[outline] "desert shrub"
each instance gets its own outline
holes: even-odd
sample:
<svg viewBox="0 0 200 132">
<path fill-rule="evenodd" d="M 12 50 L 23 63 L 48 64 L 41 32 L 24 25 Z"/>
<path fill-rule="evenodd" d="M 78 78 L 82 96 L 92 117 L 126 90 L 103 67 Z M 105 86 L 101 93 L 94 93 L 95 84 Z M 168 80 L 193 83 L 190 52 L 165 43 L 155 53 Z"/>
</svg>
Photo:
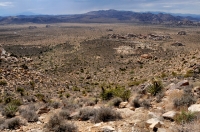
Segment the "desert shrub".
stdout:
<svg viewBox="0 0 200 132">
<path fill-rule="evenodd" d="M 141 106 L 139 99 L 140 98 L 136 98 L 132 101 L 132 105 L 136 108 L 142 107 Z"/>
<path fill-rule="evenodd" d="M 162 83 L 160 82 L 162 81 L 154 80 L 156 79 L 152 80 L 152 84 L 149 86 L 147 90 L 150 94 L 154 96 L 161 91 L 162 91 L 163 87 Z"/>
<path fill-rule="evenodd" d="M 91 100 L 93 99 L 91 99 L 86 102 L 86 106 L 94 106 L 96 103 L 95 99 Z"/>
<path fill-rule="evenodd" d="M 105 89 L 102 87 L 102 89 L 101 96 L 103 100 L 109 100 L 114 97 L 119 97 L 123 99 L 125 101 L 129 99 L 131 94 L 131 91 L 130 90 L 126 90 L 125 87 L 117 86 L 118 87 Z"/>
<path fill-rule="evenodd" d="M 178 123 L 187 123 L 193 121 L 194 121 L 195 117 L 196 119 L 195 113 L 188 111 L 189 112 L 185 111 L 183 111 L 175 117 L 175 121 Z"/>
<path fill-rule="evenodd" d="M 24 88 L 18 87 L 16 90 L 17 92 L 21 94 L 21 96 L 24 96 Z"/>
<path fill-rule="evenodd" d="M 7 84 L 6 80 L 0 80 L 0 85 L 6 86 Z"/>
<path fill-rule="evenodd" d="M 150 108 L 151 106 L 151 104 L 149 100 L 144 100 L 140 103 L 142 104 L 140 105 L 146 109 Z"/>
<path fill-rule="evenodd" d="M 59 116 L 65 119 L 71 119 L 70 115 L 70 111 L 66 109 L 67 110 L 62 110 L 59 112 Z"/>
<path fill-rule="evenodd" d="M 121 119 L 121 115 L 119 113 L 112 109 L 107 107 L 103 107 L 99 109 L 98 109 L 95 114 L 94 119 L 93 119 L 95 123 L 102 122 L 112 121 L 116 120 Z"/>
<path fill-rule="evenodd" d="M 157 93 L 156 98 L 156 102 L 159 103 L 163 100 L 162 99 L 165 95 L 165 94 L 162 90 L 162 92 Z"/>
<path fill-rule="evenodd" d="M 15 129 L 21 126 L 22 124 L 19 118 L 15 117 L 16 118 L 13 118 L 5 120 L 4 124 L 2 125 L 3 129 Z"/>
<path fill-rule="evenodd" d="M 4 116 L 9 117 L 14 117 L 16 112 L 18 111 L 18 107 L 17 106 L 12 104 L 7 104 L 9 105 L 6 105 L 2 113 Z"/>
<path fill-rule="evenodd" d="M 184 77 L 188 78 L 186 77 L 192 77 L 194 74 L 195 73 L 191 70 L 188 70 L 184 76 Z"/>
<path fill-rule="evenodd" d="M 96 112 L 97 111 L 93 108 L 85 107 L 87 108 L 82 108 L 79 113 L 79 119 L 83 120 L 84 121 L 89 120 L 93 118 L 94 118 L 94 116 Z"/>
<path fill-rule="evenodd" d="M 117 97 L 113 98 L 111 101 L 111 105 L 117 107 L 118 107 L 123 100 L 121 98 Z"/>
<path fill-rule="evenodd" d="M 59 132 L 78 132 L 78 131 L 77 127 L 73 124 L 67 123 L 60 117 L 58 115 L 54 115 L 52 116 L 51 116 L 48 122 L 45 127 L 50 131 Z"/>
<path fill-rule="evenodd" d="M 58 109 L 60 105 L 60 103 L 55 101 L 51 101 L 53 102 L 50 102 L 50 106 L 54 108 L 54 109 Z"/>
<path fill-rule="evenodd" d="M 182 94 L 184 95 L 180 98 L 176 99 L 173 100 L 173 103 L 175 108 L 188 107 L 196 102 L 196 101 L 195 97 L 191 94 Z"/>
<path fill-rule="evenodd" d="M 45 96 L 42 94 L 39 93 L 34 96 L 36 96 L 38 100 L 42 101 L 43 100 Z"/>
<path fill-rule="evenodd" d="M 4 123 L 5 121 L 5 119 L 0 117 L 0 125 Z"/>
<path fill-rule="evenodd" d="M 10 104 L 18 106 L 22 105 L 22 101 L 19 99 L 12 99 L 10 103 Z"/>
<path fill-rule="evenodd" d="M 34 122 L 38 121 L 38 116 L 35 111 L 36 110 L 31 107 L 32 106 L 29 107 L 29 106 L 23 109 L 19 110 L 19 112 L 22 116 L 23 117 L 29 122 Z"/>
<path fill-rule="evenodd" d="M 177 132 L 200 132 L 200 128 L 199 121 L 192 121 L 192 122 L 176 125 L 174 126 L 173 130 L 177 130 Z"/>
<path fill-rule="evenodd" d="M 70 93 L 66 93 L 65 96 L 67 98 L 71 97 L 70 96 Z"/>
<path fill-rule="evenodd" d="M 138 97 L 136 98 L 132 101 L 132 106 L 136 107 L 134 108 L 145 107 L 143 108 L 147 109 L 152 106 L 151 105 L 151 104 L 149 100 L 140 100 Z"/>
<path fill-rule="evenodd" d="M 79 104 L 73 100 L 63 100 L 63 103 L 64 105 L 62 109 L 67 109 L 71 111 L 72 111 L 80 107 L 80 104 Z"/>
<path fill-rule="evenodd" d="M 5 96 L 4 103 L 6 104 L 10 103 L 12 99 L 12 97 L 8 96 L 6 98 Z"/>
<path fill-rule="evenodd" d="M 129 88 L 130 87 L 133 86 L 137 86 L 145 82 L 146 80 L 147 79 L 144 79 L 140 80 L 135 80 L 128 83 Z"/>
</svg>

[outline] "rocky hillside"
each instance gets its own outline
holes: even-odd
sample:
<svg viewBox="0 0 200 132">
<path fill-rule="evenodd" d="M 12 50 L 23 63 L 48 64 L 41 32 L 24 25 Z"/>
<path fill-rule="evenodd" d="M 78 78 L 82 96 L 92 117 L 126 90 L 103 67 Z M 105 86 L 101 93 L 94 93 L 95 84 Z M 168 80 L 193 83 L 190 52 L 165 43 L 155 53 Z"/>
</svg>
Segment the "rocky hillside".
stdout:
<svg viewBox="0 0 200 132">
<path fill-rule="evenodd" d="M 50 25 L 47 29 L 46 25 L 35 25 L 30 28 L 30 25 L 19 25 L 18 27 L 10 25 L 0 27 L 2 44 L 0 50 L 0 131 L 5 132 L 13 131 L 26 132 L 58 132 L 62 131 L 67 132 L 183 132 L 200 132 L 199 124 L 200 102 L 200 63 L 199 40 L 200 36 L 199 29 L 195 27 L 179 27 L 167 28 L 163 26 L 138 26 L 127 24 L 105 24 L 101 25 L 97 24 L 60 24 Z"/>
<path fill-rule="evenodd" d="M 161 24 L 165 24 L 184 25 L 194 25 L 198 24 L 192 22 L 196 19 L 189 17 L 181 17 L 175 16 L 168 14 L 158 13 L 160 14 L 146 13 L 139 13 L 128 11 L 107 10 L 106 10 L 102 10 L 98 11 L 95 11 L 89 12 L 85 14 L 73 15 L 61 15 L 53 16 L 49 15 L 29 16 L 24 16 L 4 17 L 0 20 L 0 24 L 11 24 L 32 23 L 61 23 L 65 22 L 80 23 L 113 23 L 111 22 L 118 23 L 138 23 Z"/>
</svg>

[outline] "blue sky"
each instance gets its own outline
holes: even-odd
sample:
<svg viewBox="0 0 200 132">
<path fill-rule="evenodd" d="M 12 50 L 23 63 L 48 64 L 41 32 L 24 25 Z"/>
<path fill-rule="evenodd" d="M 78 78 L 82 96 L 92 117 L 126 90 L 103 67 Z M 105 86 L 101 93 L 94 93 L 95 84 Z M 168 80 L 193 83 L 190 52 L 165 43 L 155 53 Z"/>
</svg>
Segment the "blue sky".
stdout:
<svg viewBox="0 0 200 132">
<path fill-rule="evenodd" d="M 0 15 L 14 14 L 18 14 L 24 12 L 31 12 L 39 14 L 54 14 L 52 15 L 61 14 L 76 14 L 85 13 L 89 11 L 102 10 L 112 9 L 121 10 L 126 10 L 138 12 L 151 11 L 159 11 L 171 13 L 195 14 L 200 14 L 200 0 L 0 0 Z"/>
</svg>

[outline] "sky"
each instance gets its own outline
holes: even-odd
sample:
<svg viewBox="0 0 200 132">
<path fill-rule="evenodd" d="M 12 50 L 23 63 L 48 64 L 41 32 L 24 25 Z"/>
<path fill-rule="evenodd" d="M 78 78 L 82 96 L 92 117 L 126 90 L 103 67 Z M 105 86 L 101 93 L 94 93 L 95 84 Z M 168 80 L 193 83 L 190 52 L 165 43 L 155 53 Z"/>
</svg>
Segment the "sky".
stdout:
<svg viewBox="0 0 200 132">
<path fill-rule="evenodd" d="M 0 0 L 0 16 L 7 15 L 13 15 L 20 14 L 26 12 L 30 12 L 38 14 L 47 14 L 51 15 L 66 14 L 78 14 L 85 13 L 90 11 L 105 10 L 112 9 L 139 12 L 153 11 L 157 11 L 171 13 L 193 14 L 200 14 L 200 0 Z"/>
</svg>

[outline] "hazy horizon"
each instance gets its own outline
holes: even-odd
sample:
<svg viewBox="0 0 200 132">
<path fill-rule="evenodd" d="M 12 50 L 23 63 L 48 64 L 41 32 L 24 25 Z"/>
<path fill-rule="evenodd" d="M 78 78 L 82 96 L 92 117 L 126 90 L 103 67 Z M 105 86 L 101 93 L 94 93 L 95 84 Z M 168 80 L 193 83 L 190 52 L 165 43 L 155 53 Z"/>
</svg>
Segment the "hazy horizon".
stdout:
<svg viewBox="0 0 200 132">
<path fill-rule="evenodd" d="M 73 14 L 80 14 L 85 13 L 90 11 L 103 10 L 107 10 L 111 9 L 128 11 L 139 12 L 148 12 L 146 11 L 155 12 L 177 13 L 180 14 L 195 14 L 200 15 L 200 1 L 198 0 L 189 1 L 179 0 L 168 0 L 166 3 L 166 0 L 153 0 L 155 1 L 149 0 L 114 0 L 110 1 L 106 0 L 99 1 L 89 0 L 61 0 L 57 1 L 53 0 L 33 0 L 35 1 L 27 0 L 0 0 L 0 16 L 11 15 L 13 15 L 25 13 L 32 13 L 39 14 L 52 15 Z"/>
</svg>

